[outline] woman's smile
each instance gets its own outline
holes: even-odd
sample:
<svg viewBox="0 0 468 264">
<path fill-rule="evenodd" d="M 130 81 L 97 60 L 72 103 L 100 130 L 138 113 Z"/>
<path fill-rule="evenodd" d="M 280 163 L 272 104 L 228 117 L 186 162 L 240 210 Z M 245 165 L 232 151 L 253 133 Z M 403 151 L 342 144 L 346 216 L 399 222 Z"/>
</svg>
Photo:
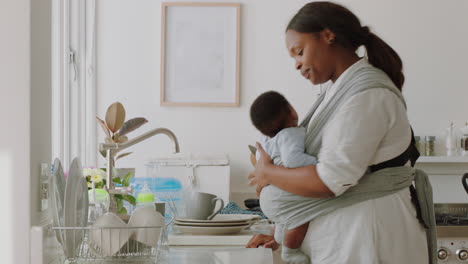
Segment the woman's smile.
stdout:
<svg viewBox="0 0 468 264">
<path fill-rule="evenodd" d="M 302 75 L 305 77 L 303 78 L 310 79 L 310 69 L 308 69 L 304 71 L 303 70 Z"/>
</svg>

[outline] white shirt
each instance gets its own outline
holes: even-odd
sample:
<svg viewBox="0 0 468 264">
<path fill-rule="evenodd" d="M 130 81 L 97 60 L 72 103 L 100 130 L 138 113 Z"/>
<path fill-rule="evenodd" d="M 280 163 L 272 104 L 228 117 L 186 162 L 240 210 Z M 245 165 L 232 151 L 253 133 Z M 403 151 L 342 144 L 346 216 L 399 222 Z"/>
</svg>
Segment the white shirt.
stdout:
<svg viewBox="0 0 468 264">
<path fill-rule="evenodd" d="M 334 211 L 311 222 L 302 248 L 311 258 L 312 264 L 336 264 L 340 263 L 353 264 L 395 263 L 428 264 L 426 234 L 419 223 L 407 188 L 397 193 L 360 203 Z M 395 94 L 386 88 L 366 90 L 353 96 L 347 100 L 323 129 L 322 146 L 318 156 L 317 172 L 322 181 L 338 197 L 351 186 L 356 185 L 368 166 L 389 160 L 404 152 L 410 143 L 411 132 L 404 104 Z M 312 118 L 316 115 L 335 93 L 340 83 L 352 67 L 361 67 L 369 63 L 365 59 L 361 59 L 346 70 L 326 92 L 324 100 Z"/>
<path fill-rule="evenodd" d="M 317 163 L 316 158 L 306 153 L 305 152 L 305 139 L 306 131 L 304 127 L 288 127 L 290 128 L 285 128 L 280 131 L 272 138 L 265 136 L 261 138 L 260 142 L 263 148 L 273 161 L 275 165 L 283 166 L 289 168 L 294 168 L 301 167 Z M 260 158 L 260 153 L 256 151 L 256 156 L 257 162 Z"/>
</svg>

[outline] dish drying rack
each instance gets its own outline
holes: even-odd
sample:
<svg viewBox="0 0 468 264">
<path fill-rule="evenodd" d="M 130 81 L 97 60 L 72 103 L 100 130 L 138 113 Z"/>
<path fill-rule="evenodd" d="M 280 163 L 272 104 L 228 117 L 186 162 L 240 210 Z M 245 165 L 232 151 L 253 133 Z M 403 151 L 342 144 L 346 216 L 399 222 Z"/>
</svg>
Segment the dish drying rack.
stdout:
<svg viewBox="0 0 468 264">
<path fill-rule="evenodd" d="M 167 263 L 169 249 L 168 236 L 168 230 L 169 226 L 173 220 L 162 226 L 126 227 L 97 227 L 93 226 L 83 227 L 50 227 L 49 230 L 55 233 L 57 240 L 63 240 L 58 244 L 64 254 L 64 259 L 63 263 L 130 263 Z M 156 245 L 148 245 L 136 240 L 135 234 L 140 231 L 140 234 L 148 234 L 153 230 L 160 230 L 160 235 Z"/>
</svg>

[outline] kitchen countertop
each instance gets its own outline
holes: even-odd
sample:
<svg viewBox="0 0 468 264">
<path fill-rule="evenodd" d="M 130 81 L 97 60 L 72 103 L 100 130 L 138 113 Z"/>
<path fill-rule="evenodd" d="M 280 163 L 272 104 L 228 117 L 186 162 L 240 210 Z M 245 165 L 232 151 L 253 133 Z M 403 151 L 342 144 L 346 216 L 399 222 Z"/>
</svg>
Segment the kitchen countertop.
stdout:
<svg viewBox="0 0 468 264">
<path fill-rule="evenodd" d="M 251 248 L 229 247 L 215 247 L 211 246 L 195 247 L 186 247 L 179 246 L 175 247 L 171 247 L 169 251 L 169 264 L 237 264 L 241 263 L 256 264 L 264 264 L 273 263 L 273 255 L 271 249 L 261 248 Z"/>
<path fill-rule="evenodd" d="M 205 246 L 209 245 L 216 246 L 245 246 L 254 234 L 250 230 L 246 230 L 237 234 L 221 235 L 197 235 L 193 234 L 175 233 L 169 236 L 169 246 Z"/>
<path fill-rule="evenodd" d="M 271 249 L 259 248 L 245 248 L 245 246 L 254 234 L 250 230 L 245 230 L 237 234 L 221 235 L 202 235 L 175 233 L 169 236 L 170 254 L 170 264 L 184 264 L 188 263 L 199 264 L 236 264 L 240 263 L 257 264 L 281 264 L 280 250 L 272 251 Z M 189 258 L 193 256 L 194 260 Z"/>
</svg>

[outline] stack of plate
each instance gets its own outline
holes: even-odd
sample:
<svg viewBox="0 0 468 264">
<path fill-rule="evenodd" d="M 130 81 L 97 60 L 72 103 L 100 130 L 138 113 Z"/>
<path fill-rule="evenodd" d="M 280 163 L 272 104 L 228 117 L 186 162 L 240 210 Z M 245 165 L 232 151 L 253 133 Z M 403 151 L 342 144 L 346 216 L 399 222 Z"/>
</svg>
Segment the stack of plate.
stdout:
<svg viewBox="0 0 468 264">
<path fill-rule="evenodd" d="M 230 214 L 220 214 L 222 215 L 217 215 L 211 220 L 201 220 L 182 218 L 176 218 L 174 223 L 174 227 L 179 231 L 183 233 L 198 234 L 220 235 L 221 234 L 233 234 L 238 233 L 247 228 L 261 218 L 256 215 Z"/>
<path fill-rule="evenodd" d="M 85 177 L 82 174 L 82 167 L 79 158 L 74 158 L 71 164 L 68 177 L 65 182 L 63 168 L 59 159 L 54 160 L 54 171 L 51 179 L 50 194 L 49 198 L 50 204 L 50 209 L 57 240 L 63 246 L 64 252 L 67 258 L 75 258 L 83 240 L 84 228 L 87 227 L 89 202 L 88 199 L 88 189 Z"/>
</svg>

